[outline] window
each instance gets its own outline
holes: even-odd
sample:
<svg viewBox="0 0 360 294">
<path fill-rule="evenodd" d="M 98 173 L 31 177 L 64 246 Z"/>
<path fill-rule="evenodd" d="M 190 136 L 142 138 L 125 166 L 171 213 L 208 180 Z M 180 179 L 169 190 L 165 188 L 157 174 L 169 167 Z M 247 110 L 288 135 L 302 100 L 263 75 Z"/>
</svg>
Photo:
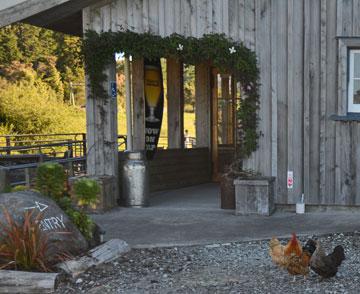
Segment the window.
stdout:
<svg viewBox="0 0 360 294">
<path fill-rule="evenodd" d="M 350 48 L 348 58 L 349 56 L 349 70 L 348 75 L 349 73 L 348 92 L 348 112 L 352 113 L 357 112 L 355 113 L 360 113 L 360 49 L 351 49 Z"/>
<path fill-rule="evenodd" d="M 338 40 L 338 66 L 337 70 L 338 84 L 336 113 L 331 114 L 329 118 L 335 121 L 360 121 L 360 37 L 351 37 L 339 36 L 335 38 Z M 336 99 L 334 96 L 330 99 Z M 333 75 L 331 72 L 327 74 Z"/>
</svg>

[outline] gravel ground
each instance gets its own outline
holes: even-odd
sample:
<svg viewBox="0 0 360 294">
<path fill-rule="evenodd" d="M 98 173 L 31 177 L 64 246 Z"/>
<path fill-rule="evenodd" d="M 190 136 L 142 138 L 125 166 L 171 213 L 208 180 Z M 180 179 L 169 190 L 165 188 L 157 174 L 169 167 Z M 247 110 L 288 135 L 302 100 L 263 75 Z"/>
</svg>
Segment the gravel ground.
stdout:
<svg viewBox="0 0 360 294">
<path fill-rule="evenodd" d="M 312 271 L 306 281 L 299 275 L 293 283 L 293 277 L 283 270 L 273 265 L 268 254 L 268 241 L 247 242 L 220 244 L 201 246 L 147 249 L 134 249 L 114 262 L 91 269 L 74 280 L 63 281 L 58 288 L 57 293 L 174 293 L 360 293 L 360 231 L 350 234 L 335 234 L 319 237 L 309 236 L 319 240 L 328 252 L 337 245 L 342 244 L 345 249 L 346 260 L 342 264 L 336 277 L 321 281 L 319 277 Z M 298 238 L 303 242 L 308 238 Z"/>
</svg>

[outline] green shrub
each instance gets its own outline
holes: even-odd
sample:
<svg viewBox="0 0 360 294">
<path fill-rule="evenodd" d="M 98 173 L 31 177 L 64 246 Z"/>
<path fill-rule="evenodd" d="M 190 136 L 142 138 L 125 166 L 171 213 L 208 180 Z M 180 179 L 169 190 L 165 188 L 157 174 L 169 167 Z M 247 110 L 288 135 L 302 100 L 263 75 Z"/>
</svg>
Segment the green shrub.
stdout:
<svg viewBox="0 0 360 294">
<path fill-rule="evenodd" d="M 63 196 L 56 201 L 60 208 L 64 211 L 71 221 L 78 229 L 89 242 L 92 239 L 93 235 L 93 230 L 95 225 L 91 218 L 84 212 L 73 207 L 73 204 L 71 198 L 67 196 Z"/>
<path fill-rule="evenodd" d="M 57 201 L 64 196 L 65 188 L 65 172 L 63 166 L 57 163 L 46 162 L 38 166 L 37 173 L 36 184 L 38 189 L 42 194 L 47 196 Z"/>
<path fill-rule="evenodd" d="M 12 187 L 9 185 L 5 185 L 1 191 L 0 189 L 0 193 L 11 193 L 12 191 Z"/>
<path fill-rule="evenodd" d="M 10 133 L 29 134 L 56 133 L 85 132 L 85 111 L 79 108 L 67 105 L 58 97 L 57 93 L 44 82 L 39 79 L 31 80 L 21 80 L 20 82 L 12 83 L 0 78 L 0 124 L 5 125 L 4 130 L 8 133 L 7 128 L 12 132 Z"/>
<path fill-rule="evenodd" d="M 69 208 L 65 211 L 68 216 L 72 222 L 79 230 L 88 241 L 90 241 L 93 237 L 93 230 L 95 225 L 93 221 L 85 212 L 71 208 Z"/>
<path fill-rule="evenodd" d="M 16 186 L 11 189 L 11 192 L 17 192 L 22 191 L 29 190 L 29 187 L 22 185 L 18 185 Z"/>
<path fill-rule="evenodd" d="M 57 203 L 61 209 L 65 211 L 69 209 L 73 206 L 71 198 L 67 196 L 64 196 L 60 198 L 57 201 Z"/>
<path fill-rule="evenodd" d="M 12 134 L 14 133 L 13 130 L 13 126 L 11 125 L 4 124 L 0 124 L 0 134 L 1 136 L 6 135 Z M 2 137 L 0 140 L 1 140 L 0 142 L 5 145 L 5 141 Z"/>
<path fill-rule="evenodd" d="M 45 195 L 54 199 L 61 209 L 65 212 L 72 222 L 79 230 L 88 241 L 92 239 L 93 235 L 93 230 L 95 225 L 91 218 L 84 212 L 74 208 L 71 198 L 67 194 L 64 188 L 65 174 L 64 169 L 59 163 L 44 163 L 39 166 L 37 173 L 37 186 L 40 192 Z M 83 199 L 84 203 L 93 203 L 94 190 L 96 193 L 95 198 L 100 188 L 90 181 L 82 181 L 79 185 L 79 195 L 86 195 L 84 196 L 79 196 L 79 199 Z M 86 193 L 90 190 L 90 194 Z M 91 194 L 91 197 L 86 197 Z"/>
<path fill-rule="evenodd" d="M 95 206 L 98 201 L 98 195 L 100 192 L 100 187 L 96 180 L 91 179 L 87 178 L 83 178 L 78 180 L 74 183 L 74 193 L 78 202 L 79 205 L 84 207 L 91 206 Z"/>
</svg>

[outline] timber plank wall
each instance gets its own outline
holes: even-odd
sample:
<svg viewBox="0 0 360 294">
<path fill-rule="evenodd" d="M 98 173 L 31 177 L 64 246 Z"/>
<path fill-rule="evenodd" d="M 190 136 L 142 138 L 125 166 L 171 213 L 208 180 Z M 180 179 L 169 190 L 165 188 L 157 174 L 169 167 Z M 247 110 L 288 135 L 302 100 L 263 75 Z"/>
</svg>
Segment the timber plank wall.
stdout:
<svg viewBox="0 0 360 294">
<path fill-rule="evenodd" d="M 84 28 L 90 22 L 94 28 L 100 31 L 127 29 L 137 32 L 150 32 L 157 35 L 166 36 L 175 32 L 187 36 L 199 37 L 207 33 L 222 33 L 256 51 L 260 68 L 260 117 L 259 130 L 261 134 L 258 151 L 245 163 L 245 167 L 259 172 L 265 176 L 273 176 L 277 178 L 276 184 L 275 203 L 280 204 L 295 204 L 303 192 L 307 204 L 325 204 L 360 205 L 360 122 L 341 122 L 328 119 L 333 114 L 346 115 L 346 85 L 340 81 L 346 80 L 346 69 L 339 69 L 339 40 L 343 37 L 360 37 L 360 0 L 163 0 L 115 0 L 102 1 L 98 5 L 84 9 Z M 287 171 L 294 172 L 294 185 L 292 189 L 287 188 Z"/>
<path fill-rule="evenodd" d="M 208 148 L 194 148 L 190 149 L 158 149 L 153 159 L 148 161 L 149 175 L 150 179 L 150 191 L 153 192 L 162 190 L 179 188 L 210 182 L 211 180 L 211 164 L 209 150 Z M 122 167 L 123 154 L 121 151 L 119 154 L 119 166 Z"/>
</svg>

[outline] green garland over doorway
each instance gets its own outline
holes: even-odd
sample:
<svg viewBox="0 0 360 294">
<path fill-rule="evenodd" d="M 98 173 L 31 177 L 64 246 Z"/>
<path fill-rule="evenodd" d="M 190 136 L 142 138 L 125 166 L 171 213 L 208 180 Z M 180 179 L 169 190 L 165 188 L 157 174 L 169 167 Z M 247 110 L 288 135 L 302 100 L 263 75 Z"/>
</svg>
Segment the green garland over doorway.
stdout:
<svg viewBox="0 0 360 294">
<path fill-rule="evenodd" d="M 106 99 L 108 95 L 103 85 L 107 78 L 103 71 L 105 67 L 114 57 L 114 53 L 123 52 L 126 56 L 143 57 L 151 59 L 174 57 L 193 65 L 204 62 L 209 62 L 221 72 L 232 74 L 242 87 L 242 95 L 241 104 L 236 113 L 241 125 L 238 135 L 237 154 L 238 159 L 246 158 L 257 149 L 259 134 L 257 130 L 258 125 L 259 93 L 259 70 L 257 66 L 256 54 L 241 43 L 235 42 L 222 34 L 207 34 L 200 38 L 186 37 L 176 34 L 167 37 L 163 37 L 147 33 L 141 34 L 129 31 L 107 32 L 98 33 L 94 31 L 86 31 L 83 47 L 86 71 L 88 75 L 92 93 L 96 97 Z"/>
</svg>

